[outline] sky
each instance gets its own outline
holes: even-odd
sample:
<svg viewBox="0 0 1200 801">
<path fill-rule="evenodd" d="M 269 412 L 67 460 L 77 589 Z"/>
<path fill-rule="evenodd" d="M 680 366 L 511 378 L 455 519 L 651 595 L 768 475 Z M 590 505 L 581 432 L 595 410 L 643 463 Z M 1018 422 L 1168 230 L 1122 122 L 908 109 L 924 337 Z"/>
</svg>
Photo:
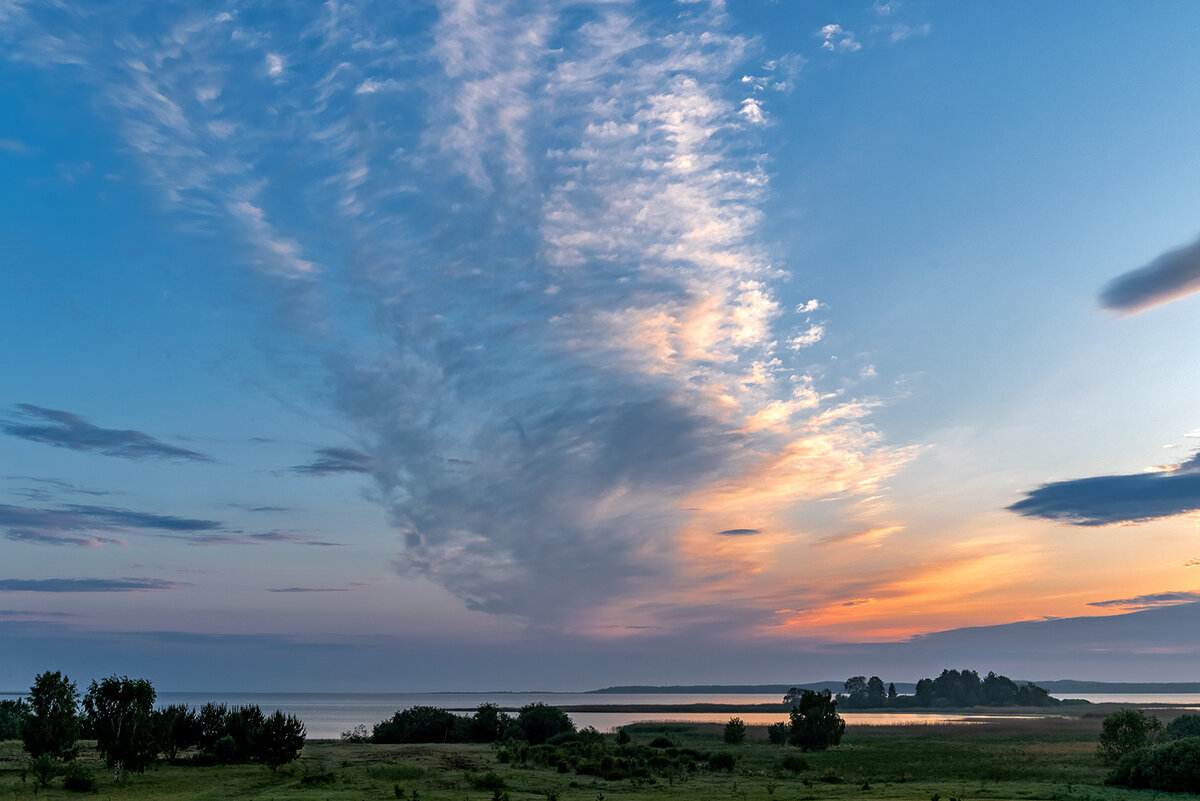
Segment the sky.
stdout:
<svg viewBox="0 0 1200 801">
<path fill-rule="evenodd" d="M 1200 612 L 1200 329 L 1200 163 L 1193 154 L 1200 113 L 1195 3 L 684 0 L 96 3 L 0 1 L 0 660 L 0 689 L 24 688 L 40 670 L 145 676 L 166 690 L 318 690 L 585 689 L 612 684 L 789 683 L 873 673 L 904 682 L 960 666 L 1030 679 L 1193 680 Z"/>
</svg>

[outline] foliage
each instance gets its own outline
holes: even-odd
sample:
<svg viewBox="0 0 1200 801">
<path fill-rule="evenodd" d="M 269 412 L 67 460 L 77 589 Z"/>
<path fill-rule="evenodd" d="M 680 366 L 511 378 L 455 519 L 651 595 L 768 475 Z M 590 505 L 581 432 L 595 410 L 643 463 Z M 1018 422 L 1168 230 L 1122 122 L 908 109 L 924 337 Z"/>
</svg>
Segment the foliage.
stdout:
<svg viewBox="0 0 1200 801">
<path fill-rule="evenodd" d="M 95 775 L 92 771 L 75 761 L 66 764 L 62 772 L 64 789 L 72 792 L 89 793 L 96 791 L 96 780 Z"/>
<path fill-rule="evenodd" d="M 397 711 L 391 720 L 385 720 L 375 725 L 371 741 L 377 743 L 412 743 L 449 742 L 456 726 L 457 716 L 443 709 L 429 706 L 415 706 L 408 709 Z"/>
<path fill-rule="evenodd" d="M 798 774 L 809 769 L 809 764 L 807 760 L 799 754 L 793 753 L 788 753 L 781 757 L 778 763 L 778 767 L 783 770 L 789 771 Z"/>
<path fill-rule="evenodd" d="M 1186 737 L 1195 737 L 1200 736 L 1200 715 L 1194 714 L 1185 714 L 1177 717 L 1167 724 L 1165 731 L 1166 738 L 1169 740 L 1174 740 Z"/>
<path fill-rule="evenodd" d="M 620 728 L 617 733 L 617 738 L 616 740 L 619 745 L 627 744 L 632 741 L 632 737 L 625 728 Z"/>
<path fill-rule="evenodd" d="M 179 751 L 200 744 L 201 726 L 197 711 L 186 705 L 178 704 L 154 710 L 152 720 L 160 751 L 172 760 L 176 759 Z"/>
<path fill-rule="evenodd" d="M 1160 721 L 1138 709 L 1129 708 L 1112 713 L 1104 719 L 1098 745 L 1099 757 L 1106 763 L 1113 764 L 1129 756 L 1136 754 L 1153 745 L 1161 738 L 1163 727 Z"/>
<path fill-rule="evenodd" d="M 84 710 L 97 742 L 98 749 L 113 772 L 114 782 L 120 781 L 122 770 L 143 772 L 159 751 L 159 739 L 152 713 L 156 694 L 149 680 L 112 676 L 98 682 L 92 681 L 83 702 Z"/>
<path fill-rule="evenodd" d="M 924 678 L 918 681 L 914 694 L 908 697 L 896 694 L 894 683 L 886 686 L 879 677 L 853 676 L 844 681 L 844 694 L 838 696 L 839 702 L 846 708 L 915 707 L 1030 706 L 1054 706 L 1063 702 L 1054 698 L 1045 690 L 1031 683 L 1020 685 L 1007 677 L 990 672 L 983 678 L 974 670 L 945 670 L 936 678 Z"/>
<path fill-rule="evenodd" d="M 490 703 L 484 703 L 479 706 L 473 716 L 464 722 L 464 739 L 469 742 L 490 743 L 500 740 L 512 722 L 512 718 L 501 710 L 497 705 Z"/>
<path fill-rule="evenodd" d="M 789 735 L 789 724 L 786 722 L 777 722 L 779 723 L 770 724 L 767 728 L 768 739 L 771 744 L 782 745 L 786 743 Z"/>
<path fill-rule="evenodd" d="M 535 702 L 522 707 L 517 717 L 516 722 L 524 733 L 526 740 L 532 745 L 540 744 L 557 734 L 565 732 L 571 732 L 575 730 L 574 725 L 567 714 L 560 709 L 540 702 Z"/>
<path fill-rule="evenodd" d="M 0 741 L 20 739 L 21 735 L 21 727 L 29 711 L 28 706 L 23 699 L 5 699 L 0 701 Z"/>
<path fill-rule="evenodd" d="M 255 757 L 268 766 L 273 773 L 279 766 L 295 760 L 303 748 L 306 738 L 306 728 L 302 721 L 294 715 L 284 715 L 281 711 L 277 710 L 264 720 L 260 728 L 255 735 L 256 750 Z"/>
<path fill-rule="evenodd" d="M 76 744 L 80 731 L 80 721 L 77 709 L 78 692 L 75 684 L 60 672 L 47 671 L 36 676 L 27 699 L 29 712 L 22 727 L 21 734 L 25 749 L 34 758 L 45 755 L 61 759 L 73 759 L 77 751 Z"/>
<path fill-rule="evenodd" d="M 226 717 L 229 709 L 223 704 L 218 704 L 210 702 L 201 707 L 197 716 L 197 724 L 199 732 L 197 745 L 205 752 L 212 753 L 216 742 L 226 734 Z"/>
<path fill-rule="evenodd" d="M 1200 794 L 1200 737 L 1184 737 L 1154 748 L 1134 752 L 1121 761 L 1107 779 L 1105 783 L 1122 785 L 1142 789 Z"/>
<path fill-rule="evenodd" d="M 43 788 L 47 787 L 53 779 L 62 772 L 62 764 L 48 753 L 43 753 L 32 758 L 29 764 L 29 771 L 33 775 L 36 786 Z"/>
<path fill-rule="evenodd" d="M 746 733 L 746 724 L 738 717 L 732 717 L 725 726 L 723 732 L 723 738 L 725 743 L 731 745 L 740 745 L 745 741 Z"/>
<path fill-rule="evenodd" d="M 790 712 L 789 742 L 805 751 L 821 751 L 839 743 L 845 731 L 845 721 L 836 713 L 837 703 L 828 690 L 821 692 L 804 690 Z"/>
<path fill-rule="evenodd" d="M 727 752 L 719 752 L 711 755 L 708 760 L 708 768 L 712 771 L 716 771 L 733 772 L 737 760 L 736 756 Z"/>
</svg>

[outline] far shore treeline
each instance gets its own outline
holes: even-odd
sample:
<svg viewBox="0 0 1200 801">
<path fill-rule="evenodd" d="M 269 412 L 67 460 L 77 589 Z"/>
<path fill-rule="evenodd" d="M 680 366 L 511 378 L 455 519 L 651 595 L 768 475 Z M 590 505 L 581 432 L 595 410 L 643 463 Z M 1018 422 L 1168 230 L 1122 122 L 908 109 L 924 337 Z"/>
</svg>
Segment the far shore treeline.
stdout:
<svg viewBox="0 0 1200 801">
<path fill-rule="evenodd" d="M 1005 676 L 990 672 L 982 679 L 975 670 L 961 670 L 944 669 L 937 678 L 923 678 L 917 682 L 914 693 L 910 695 L 898 695 L 894 682 L 887 685 L 877 676 L 853 676 L 844 681 L 844 692 L 837 696 L 838 703 L 847 709 L 901 708 L 955 708 L 978 707 L 1040 707 L 1055 706 L 1065 703 L 1088 703 L 1079 699 L 1062 700 L 1052 697 L 1048 691 L 1030 682 L 1020 684 Z M 799 691 L 794 687 L 784 697 L 785 704 Z"/>
</svg>

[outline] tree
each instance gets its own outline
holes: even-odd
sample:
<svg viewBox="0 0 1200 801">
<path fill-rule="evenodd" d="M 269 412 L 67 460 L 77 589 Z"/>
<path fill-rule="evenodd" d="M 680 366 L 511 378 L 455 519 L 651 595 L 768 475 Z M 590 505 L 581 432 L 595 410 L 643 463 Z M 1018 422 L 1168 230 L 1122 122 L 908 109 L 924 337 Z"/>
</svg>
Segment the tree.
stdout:
<svg viewBox="0 0 1200 801">
<path fill-rule="evenodd" d="M 195 710 L 182 703 L 155 710 L 152 714 L 153 722 L 160 751 L 173 760 L 177 757 L 178 751 L 199 744 L 201 732 L 199 719 Z"/>
<path fill-rule="evenodd" d="M 458 719 L 455 715 L 443 709 L 429 706 L 416 706 L 403 710 L 397 711 L 391 720 L 385 720 L 375 725 L 372 737 L 374 743 L 415 743 L 448 742 Z"/>
<path fill-rule="evenodd" d="M 303 748 L 306 737 L 306 728 L 302 721 L 294 715 L 285 715 L 277 709 L 273 714 L 265 718 L 257 735 L 257 757 L 274 772 L 280 766 L 297 758 Z"/>
<path fill-rule="evenodd" d="M 0 701 L 0 741 L 20 739 L 21 735 L 21 728 L 29 712 L 28 707 L 23 699 L 6 699 Z"/>
<path fill-rule="evenodd" d="M 78 694 L 76 685 L 60 672 L 47 671 L 36 676 L 28 697 L 29 713 L 22 727 L 21 734 L 25 750 L 34 758 L 44 755 L 59 759 L 73 759 L 77 752 L 76 744 L 81 727 L 77 709 Z"/>
<path fill-rule="evenodd" d="M 113 675 L 98 682 L 93 680 L 83 701 L 84 709 L 97 741 L 97 748 L 113 772 L 114 782 L 119 782 L 123 770 L 142 773 L 157 755 L 159 742 L 152 712 L 156 694 L 150 681 Z"/>
<path fill-rule="evenodd" d="M 746 724 L 738 717 L 732 717 L 724 727 L 723 735 L 724 743 L 732 745 L 739 745 L 744 742 L 746 735 Z"/>
<path fill-rule="evenodd" d="M 528 742 L 532 745 L 542 744 L 551 737 L 557 734 L 575 731 L 575 727 L 568 715 L 559 708 L 538 702 L 529 704 L 521 708 L 516 721 L 522 730 Z"/>
<path fill-rule="evenodd" d="M 824 750 L 839 743 L 845 731 L 845 721 L 836 712 L 837 702 L 828 690 L 819 693 L 805 689 L 801 694 L 790 714 L 789 740 L 791 744 L 797 746 L 806 751 Z"/>
<path fill-rule="evenodd" d="M 1194 714 L 1185 714 L 1177 717 L 1167 724 L 1165 732 L 1167 740 L 1174 740 L 1186 737 L 1200 737 L 1200 715 Z"/>
<path fill-rule="evenodd" d="M 887 702 L 889 705 L 897 703 L 897 691 L 894 682 L 888 684 L 887 697 Z"/>
<path fill-rule="evenodd" d="M 1107 763 L 1115 763 L 1127 756 L 1143 751 L 1156 743 L 1161 737 L 1163 726 L 1159 720 L 1137 709 L 1129 708 L 1110 714 L 1104 719 L 1098 745 L 1098 752 L 1101 759 Z"/>
<path fill-rule="evenodd" d="M 201 707 L 197 716 L 198 736 L 198 744 L 203 751 L 209 753 L 215 753 L 215 743 L 227 734 L 226 719 L 229 711 L 225 705 L 210 702 Z"/>
<path fill-rule="evenodd" d="M 466 734 L 469 742 L 490 743 L 500 739 L 504 731 L 511 721 L 511 717 L 501 711 L 498 705 L 491 703 L 484 703 L 479 706 L 474 714 L 466 725 Z"/>
<path fill-rule="evenodd" d="M 872 707 L 881 707 L 885 705 L 887 699 L 886 692 L 883 682 L 878 676 L 872 676 L 868 681 L 866 687 L 866 694 L 867 706 Z"/>
</svg>

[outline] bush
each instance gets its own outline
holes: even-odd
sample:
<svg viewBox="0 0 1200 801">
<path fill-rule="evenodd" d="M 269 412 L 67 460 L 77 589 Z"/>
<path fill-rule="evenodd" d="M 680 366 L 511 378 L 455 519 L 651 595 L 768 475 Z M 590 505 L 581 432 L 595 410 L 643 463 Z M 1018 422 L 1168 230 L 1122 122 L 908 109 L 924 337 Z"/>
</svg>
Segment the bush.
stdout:
<svg viewBox="0 0 1200 801">
<path fill-rule="evenodd" d="M 778 765 L 781 769 L 789 771 L 793 773 L 801 773 L 809 768 L 809 764 L 803 756 L 793 753 L 783 755 L 779 761 Z"/>
<path fill-rule="evenodd" d="M 744 742 L 746 735 L 746 725 L 739 717 L 732 717 L 724 727 L 723 738 L 725 743 L 731 745 L 739 745 Z"/>
<path fill-rule="evenodd" d="M 649 743 L 649 747 L 654 748 L 670 748 L 674 746 L 674 743 L 668 738 L 664 736 L 660 736 L 655 738 Z"/>
<path fill-rule="evenodd" d="M 537 745 L 545 742 L 555 735 L 566 732 L 575 732 L 575 727 L 568 715 L 559 708 L 539 702 L 529 704 L 521 708 L 516 720 L 528 742 L 532 745 Z"/>
<path fill-rule="evenodd" d="M 48 787 L 51 782 L 61 771 L 60 764 L 46 752 L 31 759 L 29 766 L 29 771 L 33 776 L 37 786 L 43 788 Z"/>
<path fill-rule="evenodd" d="M 779 722 L 768 726 L 767 733 L 770 743 L 779 745 L 786 744 L 788 737 L 788 724 L 785 722 Z"/>
<path fill-rule="evenodd" d="M 6 699 L 0 701 L 0 741 L 20 739 L 21 735 L 21 727 L 28 713 L 28 707 L 22 699 Z"/>
<path fill-rule="evenodd" d="M 71 762 L 66 765 L 63 771 L 63 783 L 64 789 L 74 792 L 93 792 L 96 788 L 96 781 L 95 776 L 90 770 L 75 762 Z"/>
<path fill-rule="evenodd" d="M 1106 717 L 1103 722 L 1098 747 L 1098 754 L 1103 761 L 1110 764 L 1118 763 L 1126 757 L 1132 756 L 1157 743 L 1162 734 L 1163 727 L 1160 721 L 1140 710 L 1131 708 L 1121 710 Z"/>
<path fill-rule="evenodd" d="M 736 764 L 737 758 L 732 754 L 724 752 L 719 752 L 711 755 L 708 760 L 708 766 L 710 771 L 717 771 L 732 772 Z"/>
<path fill-rule="evenodd" d="M 503 778 L 494 772 L 490 770 L 482 774 L 470 776 L 469 781 L 474 788 L 480 790 L 504 790 L 507 786 Z"/>
<path fill-rule="evenodd" d="M 1179 716 L 1167 724 L 1165 731 L 1167 740 L 1175 740 L 1187 737 L 1195 737 L 1200 736 L 1200 715 L 1194 714 L 1185 714 Z"/>
<path fill-rule="evenodd" d="M 1122 785 L 1138 789 L 1149 789 L 1161 791 L 1200 794 L 1200 737 L 1185 737 L 1155 748 L 1135 753 L 1123 759 L 1107 779 L 1105 783 Z"/>
</svg>

